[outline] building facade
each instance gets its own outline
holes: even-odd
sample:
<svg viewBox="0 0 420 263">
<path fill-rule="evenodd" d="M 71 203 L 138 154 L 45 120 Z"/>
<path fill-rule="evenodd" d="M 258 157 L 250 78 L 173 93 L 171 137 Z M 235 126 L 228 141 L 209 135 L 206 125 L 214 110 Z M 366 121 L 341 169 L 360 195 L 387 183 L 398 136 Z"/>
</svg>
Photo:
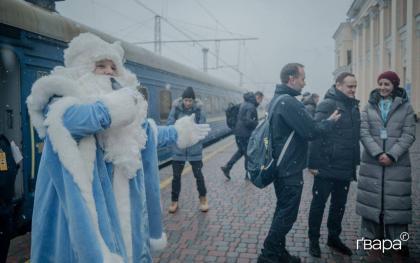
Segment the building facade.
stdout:
<svg viewBox="0 0 420 263">
<path fill-rule="evenodd" d="M 401 87 L 405 88 L 409 95 L 412 104 L 418 116 L 420 116 L 420 0 L 354 0 L 347 14 L 347 22 L 340 25 L 333 37 L 336 42 L 336 63 L 336 68 L 334 75 L 338 74 L 344 70 L 343 54 L 351 53 L 351 61 L 347 66 L 347 70 L 353 72 L 358 80 L 358 88 L 357 95 L 362 105 L 366 104 L 371 90 L 377 87 L 376 80 L 378 75 L 383 71 L 390 70 L 397 72 L 401 79 Z M 348 38 L 348 30 L 351 30 L 352 47 L 349 49 Z"/>
</svg>

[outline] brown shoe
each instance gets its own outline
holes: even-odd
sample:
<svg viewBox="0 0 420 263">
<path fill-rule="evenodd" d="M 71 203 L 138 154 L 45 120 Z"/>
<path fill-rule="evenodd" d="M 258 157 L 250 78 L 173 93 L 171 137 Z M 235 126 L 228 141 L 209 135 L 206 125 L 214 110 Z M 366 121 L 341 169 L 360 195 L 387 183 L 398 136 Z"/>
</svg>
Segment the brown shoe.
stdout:
<svg viewBox="0 0 420 263">
<path fill-rule="evenodd" d="M 207 212 L 209 210 L 208 201 L 206 196 L 202 196 L 201 198 L 200 196 L 200 210 L 203 212 Z"/>
<path fill-rule="evenodd" d="M 177 211 L 178 207 L 178 203 L 177 201 L 173 201 L 169 207 L 168 211 L 170 212 L 168 213 L 175 213 Z"/>
</svg>

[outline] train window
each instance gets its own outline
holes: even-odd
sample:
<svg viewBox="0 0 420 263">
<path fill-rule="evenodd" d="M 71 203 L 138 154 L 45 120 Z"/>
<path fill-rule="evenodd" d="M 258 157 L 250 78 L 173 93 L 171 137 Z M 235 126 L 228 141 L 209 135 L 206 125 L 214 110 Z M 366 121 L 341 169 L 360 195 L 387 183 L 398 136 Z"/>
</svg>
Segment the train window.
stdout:
<svg viewBox="0 0 420 263">
<path fill-rule="evenodd" d="M 171 92 L 168 90 L 165 89 L 160 91 L 160 97 L 159 95 L 160 101 L 160 121 L 162 122 L 166 122 L 170 112 L 172 103 L 172 99 Z"/>
</svg>

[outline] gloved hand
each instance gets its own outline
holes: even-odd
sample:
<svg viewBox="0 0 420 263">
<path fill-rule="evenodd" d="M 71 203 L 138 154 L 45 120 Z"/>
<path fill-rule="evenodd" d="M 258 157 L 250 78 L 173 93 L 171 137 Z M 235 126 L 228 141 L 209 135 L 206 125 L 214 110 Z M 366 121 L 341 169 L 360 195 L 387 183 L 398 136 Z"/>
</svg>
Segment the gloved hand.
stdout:
<svg viewBox="0 0 420 263">
<path fill-rule="evenodd" d="M 175 122 L 174 126 L 178 134 L 177 145 L 180 148 L 186 148 L 195 144 L 207 136 L 211 129 L 208 124 L 195 124 L 195 113 L 190 116 L 186 116 L 179 119 Z"/>
<path fill-rule="evenodd" d="M 125 87 L 120 89 L 101 96 L 100 100 L 104 103 L 108 110 L 111 116 L 111 127 L 120 126 L 125 126 L 134 121 L 137 110 L 137 104 L 141 95 L 141 94 L 134 89 L 129 87 Z"/>
</svg>

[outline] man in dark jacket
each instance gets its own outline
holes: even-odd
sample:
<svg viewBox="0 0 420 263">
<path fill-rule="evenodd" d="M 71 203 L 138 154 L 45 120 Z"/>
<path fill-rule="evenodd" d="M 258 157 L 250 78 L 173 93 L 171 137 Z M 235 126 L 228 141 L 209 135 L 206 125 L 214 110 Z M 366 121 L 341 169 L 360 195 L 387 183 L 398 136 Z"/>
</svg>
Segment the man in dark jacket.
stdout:
<svg viewBox="0 0 420 263">
<path fill-rule="evenodd" d="M 243 156 L 245 156 L 245 168 L 246 170 L 247 158 L 246 153 L 248 142 L 252 132 L 258 124 L 258 118 L 256 109 L 263 99 L 263 93 L 259 91 L 254 94 L 253 92 L 248 92 L 243 95 L 244 101 L 241 105 L 239 109 L 238 115 L 238 119 L 234 130 L 233 131 L 238 149 L 237 150 L 225 166 L 221 167 L 223 173 L 230 181 L 230 171 L 235 163 Z M 247 175 L 245 175 L 245 179 L 249 179 Z"/>
<path fill-rule="evenodd" d="M 290 134 L 294 131 L 295 133 L 284 156 L 282 161 L 277 169 L 277 177 L 273 182 L 277 199 L 276 208 L 271 226 L 268 234 L 264 242 L 262 252 L 258 258 L 258 262 L 300 262 L 299 257 L 291 256 L 285 248 L 286 236 L 292 227 L 297 217 L 303 185 L 303 177 L 302 170 L 306 168 L 307 160 L 308 141 L 313 140 L 325 132 L 331 130 L 334 122 L 340 118 L 340 114 L 336 110 L 327 120 L 317 123 L 306 110 L 303 104 L 294 97 L 299 96 L 305 84 L 305 74 L 303 65 L 296 63 L 291 63 L 284 66 L 280 75 L 282 84 L 277 86 L 273 100 L 278 96 L 282 96 L 279 102 L 273 110 L 273 115 L 270 123 L 270 127 L 272 136 L 273 152 L 274 158 L 278 157 Z"/>
<path fill-rule="evenodd" d="M 198 142 L 198 143 L 190 147 L 183 149 L 178 148 L 175 144 L 174 149 L 174 154 L 172 158 L 173 176 L 172 185 L 171 204 L 168 210 L 171 213 L 175 213 L 178 208 L 178 200 L 181 189 L 181 175 L 185 165 L 186 160 L 191 164 L 193 173 L 195 178 L 200 201 L 200 210 L 203 212 L 207 212 L 209 208 L 206 194 L 207 192 L 204 177 L 202 173 L 203 162 L 202 161 L 202 151 L 203 147 L 202 142 Z M 206 123 L 206 117 L 203 109 L 202 108 L 202 102 L 198 99 L 196 99 L 194 91 L 191 87 L 187 87 L 182 94 L 182 98 L 180 98 L 173 103 L 173 106 L 167 120 L 167 125 L 172 125 L 180 118 L 194 114 L 195 114 L 195 122 L 199 124 Z"/>
<path fill-rule="evenodd" d="M 339 121 L 335 123 L 332 133 L 325 134 L 310 145 L 308 167 L 311 174 L 315 175 L 313 187 L 313 198 L 311 204 L 309 216 L 309 229 L 308 233 L 310 242 L 309 253 L 315 257 L 320 257 L 321 253 L 319 244 L 320 230 L 325 204 L 330 194 L 331 196 L 330 207 L 327 225 L 328 229 L 328 240 L 327 245 L 346 255 L 352 255 L 352 251 L 340 240 L 339 236 L 341 232 L 341 224 L 344 213 L 350 182 L 355 179 L 356 167 L 360 161 L 360 148 L 359 144 L 360 134 L 360 114 L 358 106 L 359 101 L 355 99 L 355 94 L 357 83 L 354 75 L 350 73 L 344 72 L 337 77 L 335 85 L 328 90 L 323 101 L 317 107 L 315 117 L 315 121 L 323 121 L 333 112 L 338 109 L 342 116 Z"/>
</svg>

